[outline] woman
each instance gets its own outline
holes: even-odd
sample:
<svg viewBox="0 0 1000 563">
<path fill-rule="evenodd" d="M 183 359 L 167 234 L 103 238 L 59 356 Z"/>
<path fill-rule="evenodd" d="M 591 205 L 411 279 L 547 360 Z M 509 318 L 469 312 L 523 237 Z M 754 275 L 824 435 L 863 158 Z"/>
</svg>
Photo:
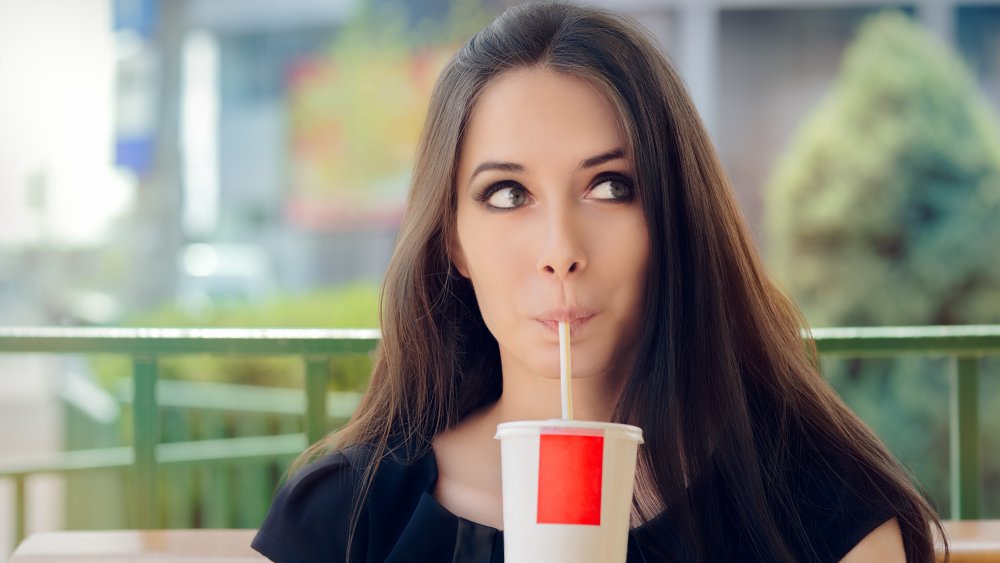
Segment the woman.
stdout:
<svg viewBox="0 0 1000 563">
<path fill-rule="evenodd" d="M 492 435 L 500 421 L 559 417 L 557 321 L 572 322 L 576 418 L 629 423 L 643 428 L 628 561 L 909 561 L 933 560 L 931 525 L 940 526 L 936 516 L 874 434 L 848 410 L 818 374 L 814 346 L 803 346 L 799 312 L 766 276 L 712 146 L 679 77 L 635 24 L 603 11 L 562 4 L 529 4 L 510 9 L 469 41 L 447 65 L 434 91 L 397 247 L 383 287 L 382 339 L 368 392 L 350 424 L 309 450 L 301 462 L 317 459 L 282 487 L 253 545 L 275 561 L 502 561 L 499 447 Z"/>
</svg>

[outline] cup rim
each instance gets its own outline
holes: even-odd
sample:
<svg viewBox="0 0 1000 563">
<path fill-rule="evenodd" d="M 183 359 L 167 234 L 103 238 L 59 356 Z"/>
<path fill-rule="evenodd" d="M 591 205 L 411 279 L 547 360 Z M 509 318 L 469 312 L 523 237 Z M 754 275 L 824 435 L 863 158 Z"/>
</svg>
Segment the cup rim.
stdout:
<svg viewBox="0 0 1000 563">
<path fill-rule="evenodd" d="M 544 428 L 579 430 L 597 430 L 622 435 L 627 438 L 635 440 L 639 444 L 644 443 L 641 427 L 619 423 L 577 420 L 549 419 L 547 420 L 526 420 L 505 422 L 498 425 L 494 438 L 499 440 L 505 436 L 529 434 L 539 434 Z"/>
</svg>

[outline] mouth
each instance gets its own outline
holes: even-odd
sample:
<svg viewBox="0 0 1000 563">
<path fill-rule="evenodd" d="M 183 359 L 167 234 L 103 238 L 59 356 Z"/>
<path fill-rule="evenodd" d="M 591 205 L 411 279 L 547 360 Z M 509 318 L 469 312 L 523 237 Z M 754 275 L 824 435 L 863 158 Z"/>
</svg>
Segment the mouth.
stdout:
<svg viewBox="0 0 1000 563">
<path fill-rule="evenodd" d="M 556 311 L 548 312 L 540 316 L 535 319 L 545 328 L 553 333 L 558 334 L 558 328 L 559 322 L 564 321 L 569 323 L 571 336 L 579 330 L 597 314 L 591 311 L 575 310 L 569 310 L 567 311 Z"/>
</svg>

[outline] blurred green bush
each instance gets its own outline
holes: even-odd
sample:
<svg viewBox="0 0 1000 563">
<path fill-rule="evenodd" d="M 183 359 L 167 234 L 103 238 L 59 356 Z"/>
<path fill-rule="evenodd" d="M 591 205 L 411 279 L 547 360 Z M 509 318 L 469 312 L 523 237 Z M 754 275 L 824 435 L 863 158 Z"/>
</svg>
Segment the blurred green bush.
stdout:
<svg viewBox="0 0 1000 563">
<path fill-rule="evenodd" d="M 845 53 L 840 74 L 829 95 L 805 122 L 769 181 L 765 193 L 770 265 L 814 326 L 917 325 L 1000 323 L 1000 263 L 995 254 L 1000 245 L 1000 133 L 995 119 L 962 61 L 914 20 L 892 10 L 869 17 Z M 899 457 L 910 466 L 940 508 L 947 506 L 949 366 L 944 362 L 907 357 L 894 360 L 825 360 L 823 371 L 852 408 L 876 430 Z M 1000 480 L 1000 469 L 995 463 L 985 469 L 986 491 Z M 1000 411 L 1000 396 L 983 397 L 983 413 Z M 984 434 L 999 430 L 997 417 L 984 417 Z M 1000 512 L 1000 499 L 995 494 L 986 500 L 987 511 Z"/>
<path fill-rule="evenodd" d="M 298 295 L 287 295 L 251 304 L 229 304 L 208 310 L 192 311 L 175 306 L 166 306 L 126 320 L 124 326 L 160 328 L 209 328 L 213 327 L 262 328 L 378 328 L 379 288 L 373 284 L 357 284 Z M 160 361 L 160 377 L 191 381 L 217 382 L 302 388 L 303 360 L 297 357 L 224 357 L 190 356 L 163 357 Z M 367 384 L 371 368 L 371 358 L 367 355 L 344 355 L 331 360 L 330 390 L 363 391 Z M 127 357 L 102 355 L 94 358 L 92 364 L 96 378 L 107 389 L 112 389 L 120 378 L 131 376 L 131 364 Z"/>
<path fill-rule="evenodd" d="M 770 262 L 779 278 L 791 289 L 810 322 L 818 326 L 842 326 L 981 323 L 1000 322 L 1000 261 L 992 259 L 1000 245 L 1000 129 L 963 62 L 919 25 L 898 12 L 885 12 L 868 19 L 845 54 L 841 73 L 829 96 L 802 126 L 766 188 Z"/>
</svg>

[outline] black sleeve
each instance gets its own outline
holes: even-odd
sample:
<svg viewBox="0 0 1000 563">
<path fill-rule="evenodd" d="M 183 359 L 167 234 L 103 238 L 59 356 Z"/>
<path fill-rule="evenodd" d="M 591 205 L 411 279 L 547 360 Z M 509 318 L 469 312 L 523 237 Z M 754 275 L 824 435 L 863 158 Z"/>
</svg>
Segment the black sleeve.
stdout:
<svg viewBox="0 0 1000 563">
<path fill-rule="evenodd" d="M 819 525 L 821 544 L 827 549 L 832 561 L 839 561 L 869 534 L 885 522 L 896 517 L 889 506 L 874 507 L 868 504 L 855 501 L 854 506 L 844 506 L 841 511 Z"/>
<path fill-rule="evenodd" d="M 870 533 L 882 524 L 896 516 L 895 509 L 874 487 L 873 482 L 858 469 L 847 464 L 834 468 L 813 464 L 811 473 L 802 477 L 799 501 L 802 519 L 812 531 L 813 547 L 829 561 L 839 561 Z"/>
<path fill-rule="evenodd" d="M 344 562 L 347 556 L 348 538 L 358 490 L 358 475 L 344 454 L 337 452 L 312 464 L 299 472 L 280 488 L 273 501 L 267 516 L 252 543 L 252 547 L 273 561 L 280 563 L 309 563 Z M 351 545 L 351 563 L 365 561 L 367 541 L 367 509 L 363 507 L 356 524 Z"/>
</svg>

